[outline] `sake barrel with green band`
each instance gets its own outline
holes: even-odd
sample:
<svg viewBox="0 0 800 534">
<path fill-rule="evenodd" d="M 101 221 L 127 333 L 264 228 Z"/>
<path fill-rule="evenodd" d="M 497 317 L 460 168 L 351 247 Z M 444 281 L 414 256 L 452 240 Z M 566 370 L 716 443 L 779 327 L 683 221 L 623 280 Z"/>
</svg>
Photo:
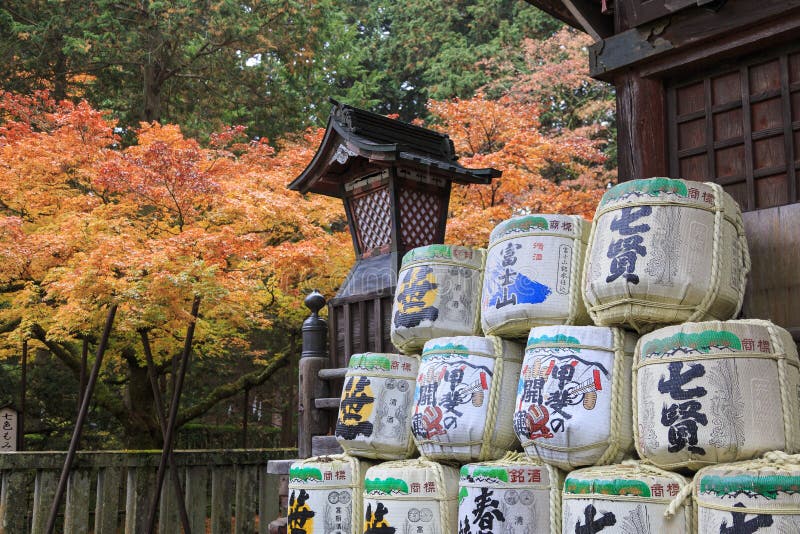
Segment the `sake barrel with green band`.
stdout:
<svg viewBox="0 0 800 534">
<path fill-rule="evenodd" d="M 511 452 L 498 461 L 468 464 L 461 467 L 460 478 L 458 521 L 458 534 L 507 533 L 518 533 L 561 534 L 561 491 L 563 483 L 563 474 L 552 466 L 533 461 L 518 453 Z"/>
<path fill-rule="evenodd" d="M 491 233 L 484 276 L 481 309 L 482 328 L 485 334 L 525 339 L 531 327 L 558 324 L 589 324 L 580 286 L 580 278 L 590 225 L 580 217 L 567 215 L 527 215 L 502 222 Z"/>
<path fill-rule="evenodd" d="M 414 396 L 414 412 L 412 418 L 412 431 L 417 447 L 422 455 L 435 460 L 466 462 L 498 459 L 517 444 L 512 422 L 516 389 L 523 354 L 522 345 L 493 336 L 485 337 L 464 336 L 433 339 L 424 345 Z"/>
<path fill-rule="evenodd" d="M 717 534 L 721 532 L 744 533 L 800 533 L 800 456 L 770 451 L 762 459 L 706 467 L 696 474 L 693 484 L 694 499 L 698 517 L 698 533 L 703 534 Z"/>
<path fill-rule="evenodd" d="M 631 396 L 631 370 L 636 335 L 614 327 L 574 326 L 550 326 L 531 329 L 518 384 L 514 417 L 514 430 L 528 456 L 568 470 L 581 466 L 610 464 L 620 461 L 633 451 Z"/>
<path fill-rule="evenodd" d="M 621 464 L 592 467 L 576 470 L 568 474 L 564 483 L 562 506 L 563 512 L 563 533 L 582 534 L 601 532 L 611 534 L 687 534 L 693 532 L 694 517 L 690 500 L 685 500 L 678 506 L 671 507 L 673 501 L 689 483 L 683 476 L 637 461 L 629 460 Z"/>
<path fill-rule="evenodd" d="M 596 325 L 627 326 L 642 333 L 667 325 L 692 321 L 725 320 L 735 317 L 741 308 L 750 261 L 740 210 L 734 199 L 717 184 L 695 182 L 665 178 L 652 178 L 621 183 L 607 191 L 600 202 L 593 221 L 583 276 L 583 294 L 589 314 Z"/>
<path fill-rule="evenodd" d="M 336 438 L 346 453 L 363 457 L 387 460 L 409 458 L 414 454 L 415 448 L 411 435 L 411 417 L 414 406 L 413 398 L 419 362 L 417 358 L 398 354 L 364 353 L 351 356 L 344 384 L 335 432 Z"/>
<path fill-rule="evenodd" d="M 288 532 L 301 532 L 307 534 L 354 534 L 362 532 L 364 478 L 368 468 L 375 464 L 347 455 L 335 455 L 308 458 L 293 463 L 289 471 Z"/>
<path fill-rule="evenodd" d="M 408 533 L 415 534 L 445 534 L 457 532 L 458 494 L 458 469 L 421 458 L 420 459 L 392 461 L 376 465 L 367 471 L 364 489 L 364 534 Z"/>
<path fill-rule="evenodd" d="M 789 332 L 767 321 L 759 320 L 737 320 L 691 323 L 663 328 L 641 337 L 637 345 L 634 363 L 634 422 L 635 442 L 639 455 L 666 469 L 688 468 L 695 470 L 708 465 L 750 459 L 771 450 L 798 451 L 800 440 L 798 386 L 800 379 L 797 349 Z"/>
<path fill-rule="evenodd" d="M 417 351 L 430 339 L 446 336 L 471 335 L 480 334 L 480 294 L 486 254 L 485 250 L 453 245 L 430 245 L 413 249 L 404 255 L 401 265 L 392 312 L 390 334 L 392 342 L 402 353 L 409 354 Z"/>
</svg>

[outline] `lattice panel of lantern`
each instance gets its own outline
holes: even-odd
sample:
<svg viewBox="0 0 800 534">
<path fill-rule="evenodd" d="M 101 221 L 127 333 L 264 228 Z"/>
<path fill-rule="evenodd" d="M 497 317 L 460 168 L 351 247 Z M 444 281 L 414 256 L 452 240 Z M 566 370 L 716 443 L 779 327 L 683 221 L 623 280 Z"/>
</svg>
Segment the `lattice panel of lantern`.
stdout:
<svg viewBox="0 0 800 534">
<path fill-rule="evenodd" d="M 400 223 L 400 246 L 405 250 L 434 243 L 444 237 L 439 235 L 443 206 L 443 196 L 434 192 L 410 188 L 404 188 L 399 191 Z"/>
<path fill-rule="evenodd" d="M 389 192 L 387 188 L 381 188 L 360 196 L 354 197 L 351 201 L 352 211 L 358 236 L 359 246 L 362 253 L 390 244 L 391 238 L 391 205 Z"/>
</svg>

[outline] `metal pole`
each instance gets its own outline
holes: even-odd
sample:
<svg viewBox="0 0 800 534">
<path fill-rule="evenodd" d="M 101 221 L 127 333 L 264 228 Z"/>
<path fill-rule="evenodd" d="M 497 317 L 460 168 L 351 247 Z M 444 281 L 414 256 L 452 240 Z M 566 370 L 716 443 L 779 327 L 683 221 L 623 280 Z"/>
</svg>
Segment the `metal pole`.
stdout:
<svg viewBox="0 0 800 534">
<path fill-rule="evenodd" d="M 155 367 L 149 342 L 148 334 L 146 330 L 141 330 L 140 334 L 147 365 L 148 376 L 153 390 L 154 401 L 156 405 L 157 417 L 162 433 L 162 439 L 166 439 L 166 425 L 164 407 L 159 385 L 155 372 Z M 184 534 L 191 534 L 191 529 L 185 503 L 185 497 L 172 452 L 170 451 L 168 459 L 171 473 L 171 477 L 176 495 L 181 522 L 184 530 Z"/>
<path fill-rule="evenodd" d="M 188 327 L 183 352 L 181 356 L 180 369 L 175 384 L 172 401 L 169 408 L 170 409 L 163 449 L 158 469 L 154 498 L 149 511 L 147 533 L 152 534 L 155 528 L 156 514 L 164 479 L 167 459 L 171 453 L 179 403 L 186 372 L 188 367 L 192 341 L 197 318 L 199 311 L 200 297 L 195 297 L 191 310 L 192 320 Z"/>
<path fill-rule="evenodd" d="M 94 365 L 88 381 L 86 390 L 76 422 L 75 428 L 71 439 L 67 456 L 62 471 L 48 518 L 45 532 L 49 534 L 53 533 L 60 503 L 64 493 L 69 475 L 80 439 L 83 425 L 86 419 L 94 387 L 98 378 L 103 357 L 111 331 L 117 307 L 114 303 L 109 309 L 102 337 L 98 346 Z"/>
<path fill-rule="evenodd" d="M 24 431 L 25 425 L 25 419 L 27 383 L 27 370 L 28 348 L 28 339 L 23 339 L 22 344 L 21 367 L 21 388 L 19 408 L 18 421 L 17 450 L 23 452 L 25 445 Z"/>
</svg>

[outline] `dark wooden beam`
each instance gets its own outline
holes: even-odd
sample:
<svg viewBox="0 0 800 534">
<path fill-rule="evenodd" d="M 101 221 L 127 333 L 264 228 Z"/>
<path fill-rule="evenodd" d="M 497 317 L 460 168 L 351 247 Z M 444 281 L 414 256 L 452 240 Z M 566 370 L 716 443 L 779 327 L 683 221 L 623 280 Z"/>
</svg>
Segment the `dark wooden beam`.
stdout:
<svg viewBox="0 0 800 534">
<path fill-rule="evenodd" d="M 552 16 L 579 30 L 583 30 L 580 23 L 565 6 L 560 0 L 525 0 L 530 4 L 538 8 Z"/>
<path fill-rule="evenodd" d="M 678 68 L 691 62 L 718 55 L 727 51 L 732 54 L 767 39 L 774 41 L 796 38 L 796 31 L 800 26 L 800 2 L 789 0 L 740 0 L 726 3 L 718 12 L 699 7 L 688 9 L 667 17 L 622 32 L 591 45 L 589 51 L 590 73 L 593 77 L 611 82 L 616 75 L 633 66 L 639 67 L 643 75 L 654 75 Z"/>
<path fill-rule="evenodd" d="M 600 5 L 596 5 L 590 0 L 562 0 L 563 4 L 579 24 L 581 29 L 590 35 L 595 41 L 599 41 L 614 34 L 614 25 L 613 18 L 602 14 Z"/>
</svg>

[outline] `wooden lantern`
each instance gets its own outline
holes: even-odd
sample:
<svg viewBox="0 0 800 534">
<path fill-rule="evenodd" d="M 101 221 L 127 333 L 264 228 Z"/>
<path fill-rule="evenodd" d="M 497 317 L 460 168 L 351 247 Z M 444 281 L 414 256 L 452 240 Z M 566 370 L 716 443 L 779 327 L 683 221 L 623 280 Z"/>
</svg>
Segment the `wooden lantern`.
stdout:
<svg viewBox="0 0 800 534">
<path fill-rule="evenodd" d="M 350 355 L 357 352 L 393 352 L 394 348 L 389 339 L 389 320 L 399 264 L 404 253 L 413 248 L 443 242 L 451 186 L 453 182 L 464 184 L 487 184 L 502 173 L 494 169 L 468 169 L 458 164 L 453 143 L 446 135 L 333 101 L 333 106 L 322 143 L 308 167 L 289 185 L 289 189 L 304 193 L 313 192 L 343 199 L 357 260 L 334 299 L 329 302 L 329 321 L 331 328 L 330 366 L 344 368 Z"/>
</svg>

